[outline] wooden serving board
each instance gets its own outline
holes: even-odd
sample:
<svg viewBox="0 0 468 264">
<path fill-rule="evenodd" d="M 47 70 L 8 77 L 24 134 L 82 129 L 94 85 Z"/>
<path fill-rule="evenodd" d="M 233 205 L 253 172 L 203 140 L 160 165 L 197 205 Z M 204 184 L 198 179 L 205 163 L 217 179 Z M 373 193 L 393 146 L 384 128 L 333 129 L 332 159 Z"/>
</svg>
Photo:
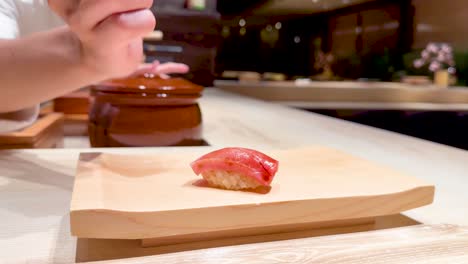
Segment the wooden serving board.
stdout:
<svg viewBox="0 0 468 264">
<path fill-rule="evenodd" d="M 85 238 L 116 239 L 143 239 L 147 245 L 171 244 L 203 239 L 221 238 L 225 236 L 254 235 L 289 231 L 314 227 L 329 227 L 336 224 L 355 224 L 372 221 L 374 217 L 395 214 L 432 203 L 434 196 L 434 186 L 412 177 L 332 149 L 320 147 L 311 147 L 300 149 L 269 151 L 264 152 L 280 161 L 279 171 L 274 180 L 270 192 L 265 194 L 222 190 L 201 186 L 199 178 L 191 170 L 189 163 L 213 149 L 209 148 L 185 148 L 175 152 L 142 156 L 132 156 L 96 153 L 81 155 L 78 165 L 71 205 L 71 231 L 74 236 Z"/>
<path fill-rule="evenodd" d="M 55 148 L 62 147 L 63 143 L 63 129 L 64 115 L 60 113 L 49 113 L 41 115 L 35 123 L 28 127 L 22 130 L 10 133 L 0 134 L 0 149 L 16 149 L 39 148 Z"/>
</svg>

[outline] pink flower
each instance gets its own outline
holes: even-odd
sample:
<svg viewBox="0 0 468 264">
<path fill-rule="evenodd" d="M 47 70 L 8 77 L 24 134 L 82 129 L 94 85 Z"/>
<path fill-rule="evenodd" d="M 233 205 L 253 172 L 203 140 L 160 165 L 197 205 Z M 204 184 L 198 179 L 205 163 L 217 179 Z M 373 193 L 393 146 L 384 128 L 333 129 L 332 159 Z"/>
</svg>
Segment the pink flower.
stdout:
<svg viewBox="0 0 468 264">
<path fill-rule="evenodd" d="M 428 50 L 433 53 L 436 53 L 440 51 L 440 49 L 438 45 L 434 43 L 429 43 L 429 45 L 427 45 L 427 50 Z"/>
<path fill-rule="evenodd" d="M 415 68 L 421 68 L 425 63 L 422 59 L 418 59 L 414 61 L 413 64 Z"/>
<path fill-rule="evenodd" d="M 424 49 L 421 53 L 421 57 L 426 60 L 430 57 L 430 55 L 429 51 L 425 50 Z"/>
<path fill-rule="evenodd" d="M 430 71 L 435 72 L 441 69 L 441 66 L 439 62 L 435 61 L 434 61 L 430 64 L 429 69 Z"/>
<path fill-rule="evenodd" d="M 433 43 L 430 43 L 428 44 L 426 49 L 430 52 L 432 53 L 436 53 L 440 50 L 439 49 L 437 45 Z"/>
<path fill-rule="evenodd" d="M 438 54 L 437 59 L 439 62 L 444 62 L 447 58 L 445 54 L 441 52 L 441 53 Z"/>
<path fill-rule="evenodd" d="M 453 51 L 451 46 L 447 44 L 442 44 L 441 49 L 443 52 L 448 53 L 452 53 L 452 51 Z"/>
</svg>

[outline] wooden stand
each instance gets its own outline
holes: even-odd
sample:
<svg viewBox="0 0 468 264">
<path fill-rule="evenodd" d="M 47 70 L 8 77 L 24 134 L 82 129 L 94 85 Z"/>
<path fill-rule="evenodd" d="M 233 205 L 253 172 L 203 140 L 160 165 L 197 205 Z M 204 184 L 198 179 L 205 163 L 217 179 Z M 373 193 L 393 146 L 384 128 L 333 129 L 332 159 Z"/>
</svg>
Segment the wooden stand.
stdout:
<svg viewBox="0 0 468 264">
<path fill-rule="evenodd" d="M 53 105 L 53 112 L 59 112 L 65 114 L 64 127 L 64 134 L 67 136 L 88 136 L 88 120 L 89 98 L 90 97 L 89 90 L 84 89 L 55 99 Z"/>
<path fill-rule="evenodd" d="M 141 247 L 155 247 L 190 243 L 207 241 L 211 241 L 223 239 L 242 239 L 248 237 L 264 238 L 270 236 L 274 236 L 281 241 L 281 237 L 287 238 L 291 236 L 297 236 L 298 233 L 303 233 L 310 237 L 313 233 L 322 232 L 325 230 L 328 232 L 334 233 L 340 228 L 367 229 L 375 223 L 375 218 L 362 218 L 360 219 L 353 219 L 324 222 L 301 224 L 285 225 L 266 227 L 243 229 L 235 229 L 228 231 L 222 231 L 206 233 L 199 233 L 187 235 L 162 237 L 151 239 L 141 239 Z"/>
<path fill-rule="evenodd" d="M 20 131 L 0 135 L 0 149 L 17 149 L 40 148 L 58 148 L 63 146 L 63 129 L 64 115 L 59 113 L 48 113 L 50 114 L 41 115 L 39 119 L 31 126 Z"/>
<path fill-rule="evenodd" d="M 88 136 L 88 115 L 65 115 L 64 128 L 64 134 L 67 136 Z"/>
</svg>

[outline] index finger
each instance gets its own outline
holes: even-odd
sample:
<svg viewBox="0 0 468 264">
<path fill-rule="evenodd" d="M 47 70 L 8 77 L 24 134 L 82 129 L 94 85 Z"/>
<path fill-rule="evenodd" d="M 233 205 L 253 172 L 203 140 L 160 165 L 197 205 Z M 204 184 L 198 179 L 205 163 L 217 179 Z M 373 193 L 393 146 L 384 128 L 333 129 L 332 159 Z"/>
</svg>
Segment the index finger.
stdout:
<svg viewBox="0 0 468 264">
<path fill-rule="evenodd" d="M 154 0 L 48 0 L 51 8 L 69 24 L 83 26 L 88 29 L 91 29 L 95 27 L 101 22 L 112 15 L 151 8 Z"/>
</svg>

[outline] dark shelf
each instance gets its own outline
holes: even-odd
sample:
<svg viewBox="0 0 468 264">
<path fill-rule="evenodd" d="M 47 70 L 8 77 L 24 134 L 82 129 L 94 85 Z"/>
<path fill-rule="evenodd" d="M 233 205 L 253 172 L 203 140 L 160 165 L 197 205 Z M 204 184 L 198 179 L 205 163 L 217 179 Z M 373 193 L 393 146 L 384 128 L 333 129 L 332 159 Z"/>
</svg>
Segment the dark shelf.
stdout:
<svg viewBox="0 0 468 264">
<path fill-rule="evenodd" d="M 189 17 L 195 17 L 209 19 L 220 19 L 221 15 L 217 12 L 209 11 L 210 10 L 200 11 L 187 9 L 173 8 L 161 8 L 153 7 L 152 10 L 155 13 L 156 17 L 163 16 L 168 16 Z"/>
</svg>

